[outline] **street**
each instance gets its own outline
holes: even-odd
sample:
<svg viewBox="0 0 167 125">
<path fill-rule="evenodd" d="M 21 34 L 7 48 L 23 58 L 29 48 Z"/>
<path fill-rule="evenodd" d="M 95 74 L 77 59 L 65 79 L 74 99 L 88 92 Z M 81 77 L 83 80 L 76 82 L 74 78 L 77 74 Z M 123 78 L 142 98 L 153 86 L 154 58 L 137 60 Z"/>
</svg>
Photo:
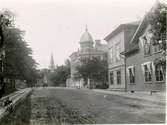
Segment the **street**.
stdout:
<svg viewBox="0 0 167 125">
<path fill-rule="evenodd" d="M 80 89 L 60 88 L 56 88 L 52 87 L 44 88 L 34 88 L 33 92 L 31 96 L 31 117 L 30 124 L 53 124 L 61 122 L 70 123 L 85 123 L 110 124 L 117 123 L 121 124 L 126 123 L 126 124 L 131 123 L 165 123 L 165 104 L 160 104 L 142 100 L 129 98 L 116 95 L 106 94 L 100 93 L 93 91 L 85 89 Z"/>
<path fill-rule="evenodd" d="M 57 0 L 30 0 L 26 3 L 19 0 L 0 0 L 0 125 L 41 125 L 98 124 L 166 124 L 166 44 L 167 40 L 166 33 L 167 1 L 163 0 L 135 0 L 135 2 L 131 0 L 105 0 L 92 1 L 86 0 L 59 1 Z"/>
</svg>

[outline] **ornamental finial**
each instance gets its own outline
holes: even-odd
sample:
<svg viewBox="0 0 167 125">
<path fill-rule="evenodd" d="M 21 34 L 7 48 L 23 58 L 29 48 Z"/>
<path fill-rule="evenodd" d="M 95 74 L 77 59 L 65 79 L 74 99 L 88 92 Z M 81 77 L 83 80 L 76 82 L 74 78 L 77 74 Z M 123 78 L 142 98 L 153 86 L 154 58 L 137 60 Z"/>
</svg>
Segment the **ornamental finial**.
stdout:
<svg viewBox="0 0 167 125">
<path fill-rule="evenodd" d="M 88 31 L 87 24 L 86 25 L 85 31 L 87 32 Z"/>
</svg>

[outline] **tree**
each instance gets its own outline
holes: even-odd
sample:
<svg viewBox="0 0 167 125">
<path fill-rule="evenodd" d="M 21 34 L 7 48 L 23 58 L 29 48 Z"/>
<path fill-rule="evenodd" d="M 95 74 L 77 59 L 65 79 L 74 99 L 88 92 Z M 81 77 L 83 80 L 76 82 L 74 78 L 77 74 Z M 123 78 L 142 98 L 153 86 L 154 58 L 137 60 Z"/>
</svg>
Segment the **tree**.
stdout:
<svg viewBox="0 0 167 125">
<path fill-rule="evenodd" d="M 151 28 L 150 31 L 153 35 L 152 34 L 152 39 L 153 45 L 162 44 L 160 43 L 164 44 L 161 46 L 163 50 L 166 50 L 166 25 L 167 27 L 166 22 L 167 6 L 167 5 L 158 2 L 157 4 L 156 2 L 155 8 L 154 6 L 150 12 L 149 12 L 148 16 L 149 24 L 151 24 Z"/>
<path fill-rule="evenodd" d="M 19 30 L 21 29 L 16 28 L 12 27 L 14 28 L 9 28 L 4 31 L 4 33 L 5 41 L 4 39 L 5 52 L 4 71 L 4 75 L 6 78 L 13 79 L 28 80 L 26 81 L 30 84 L 27 84 L 31 86 L 30 83 L 34 82 L 37 76 L 37 73 L 36 68 L 37 64 L 33 58 L 32 57 L 32 50 L 24 40 L 23 35 L 24 37 L 24 31 Z"/>
<path fill-rule="evenodd" d="M 14 17 L 14 15 L 9 11 L 3 11 L 5 12 L 0 12 L 0 42 L 1 42 L 0 46 L 1 54 L 0 52 L 1 58 L 1 70 L 2 68 L 1 72 L 0 76 L 1 80 L 1 85 L 0 96 L 2 96 L 3 95 L 5 91 L 5 87 L 6 83 L 5 84 L 3 78 L 10 79 L 11 81 L 15 81 L 15 79 L 24 80 L 26 80 L 29 86 L 32 86 L 32 82 L 35 82 L 37 77 L 37 73 L 36 68 L 37 64 L 33 58 L 32 57 L 32 50 L 29 46 L 24 39 L 24 31 L 21 30 L 15 27 L 13 23 Z"/>
<path fill-rule="evenodd" d="M 65 60 L 65 65 L 64 65 L 66 73 L 66 79 L 70 77 L 70 73 L 71 67 L 70 60 L 68 59 Z"/>
<path fill-rule="evenodd" d="M 55 72 L 49 74 L 48 79 L 52 82 L 53 82 L 55 86 L 60 86 L 61 85 L 65 86 L 66 85 L 66 81 L 70 76 L 70 62 L 71 61 L 67 60 L 66 59 L 65 64 L 66 65 L 58 66 L 57 67 L 55 70 Z"/>
<path fill-rule="evenodd" d="M 165 71 L 163 72 L 166 72 L 166 46 L 167 38 L 166 30 L 167 24 L 166 25 L 167 9 L 167 5 L 166 5 L 163 3 L 157 2 L 156 4 L 149 13 L 148 15 L 148 19 L 149 23 L 151 26 L 150 32 L 152 33 L 152 40 L 151 38 L 152 43 L 154 46 L 159 45 L 161 47 L 162 51 L 162 56 L 156 60 L 156 63 L 160 63 L 164 68 L 163 68 Z"/>
<path fill-rule="evenodd" d="M 4 44 L 4 38 L 5 40 L 4 35 L 4 30 L 7 28 L 12 26 L 12 23 L 14 19 L 13 13 L 12 13 L 9 11 L 0 11 L 0 96 L 1 98 L 5 91 L 4 75 L 4 71 L 3 68 L 4 70 L 3 64 L 4 66 L 4 59 L 5 55 Z"/>
<path fill-rule="evenodd" d="M 95 81 L 93 82 L 98 82 L 103 83 L 100 85 L 104 86 L 102 85 L 106 85 L 107 81 L 107 73 L 108 69 L 107 69 L 108 67 L 107 60 L 102 60 L 98 58 L 95 57 L 91 59 L 87 59 L 81 60 L 81 64 L 77 66 L 77 70 L 79 75 L 77 77 L 83 78 L 85 80 L 83 81 L 88 81 L 88 79 Z"/>
</svg>

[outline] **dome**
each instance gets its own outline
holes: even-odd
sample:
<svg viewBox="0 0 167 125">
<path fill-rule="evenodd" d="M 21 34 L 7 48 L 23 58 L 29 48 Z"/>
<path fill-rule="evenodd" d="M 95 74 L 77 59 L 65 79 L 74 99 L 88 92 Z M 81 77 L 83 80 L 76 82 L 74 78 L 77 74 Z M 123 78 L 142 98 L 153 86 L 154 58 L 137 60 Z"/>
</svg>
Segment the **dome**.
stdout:
<svg viewBox="0 0 167 125">
<path fill-rule="evenodd" d="M 83 42 L 93 42 L 93 39 L 89 32 L 87 31 L 87 27 L 86 30 L 82 35 L 80 39 L 80 43 Z"/>
</svg>

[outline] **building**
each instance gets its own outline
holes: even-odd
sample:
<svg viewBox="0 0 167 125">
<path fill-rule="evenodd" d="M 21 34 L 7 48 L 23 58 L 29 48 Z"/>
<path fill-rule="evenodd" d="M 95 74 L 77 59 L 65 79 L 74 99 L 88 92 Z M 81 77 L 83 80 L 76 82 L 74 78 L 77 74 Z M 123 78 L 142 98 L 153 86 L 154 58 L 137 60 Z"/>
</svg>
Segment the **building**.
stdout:
<svg viewBox="0 0 167 125">
<path fill-rule="evenodd" d="M 120 53 L 124 51 L 128 48 L 129 44 L 129 42 L 137 28 L 139 22 L 131 22 L 133 23 L 122 24 L 120 25 L 108 35 L 103 39 L 107 41 L 108 49 L 109 47 L 108 54 L 108 74 L 109 88 L 113 90 L 124 90 L 126 89 L 126 85 L 125 81 L 126 77 L 126 61 L 125 57 L 120 55 Z"/>
<path fill-rule="evenodd" d="M 51 54 L 51 58 L 49 68 L 50 72 L 54 72 L 55 70 L 55 66 L 54 61 L 53 54 Z"/>
<path fill-rule="evenodd" d="M 148 31 L 151 27 L 151 26 L 148 21 L 148 17 L 147 19 L 148 14 L 147 13 L 140 23 L 135 33 L 130 42 L 130 44 L 128 48 L 124 53 L 124 54 L 126 57 L 126 63 L 127 73 L 128 75 L 126 76 L 127 88 L 130 91 L 144 91 L 165 90 L 165 68 L 161 64 L 156 61 L 159 60 L 162 56 L 162 50 L 160 49 L 160 45 L 156 45 L 156 46 L 152 44 L 151 39 L 152 34 Z"/>
<path fill-rule="evenodd" d="M 99 58 L 103 60 L 103 59 L 107 59 L 107 53 L 108 49 L 106 44 L 102 44 L 100 40 L 95 40 L 95 42 L 94 42 L 92 37 L 90 33 L 89 34 L 87 27 L 82 35 L 79 42 L 80 46 L 80 50 L 79 48 L 78 51 L 74 52 L 70 55 L 71 73 L 71 78 L 67 80 L 67 87 L 76 87 L 78 88 L 89 87 L 91 80 L 85 81 L 81 78 L 78 79 L 77 76 L 79 75 L 76 68 L 81 62 L 82 59 L 90 59 L 94 57 Z M 87 83 L 87 84 L 84 83 L 88 82 Z"/>
</svg>

